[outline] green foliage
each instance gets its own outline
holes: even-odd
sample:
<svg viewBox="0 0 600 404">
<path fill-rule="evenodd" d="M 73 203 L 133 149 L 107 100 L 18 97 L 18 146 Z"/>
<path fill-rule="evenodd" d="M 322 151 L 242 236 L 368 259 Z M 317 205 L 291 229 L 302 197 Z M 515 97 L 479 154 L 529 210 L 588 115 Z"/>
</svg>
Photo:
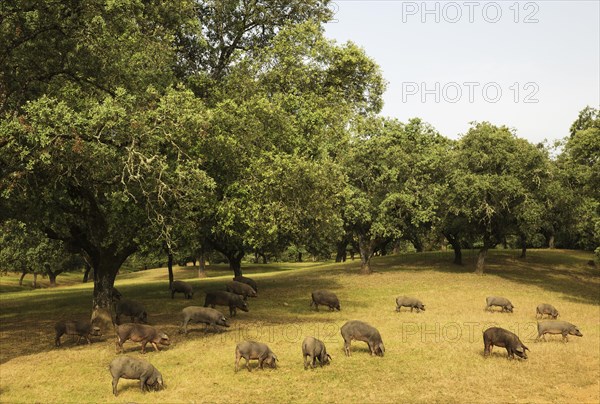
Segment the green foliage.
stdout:
<svg viewBox="0 0 600 404">
<path fill-rule="evenodd" d="M 497 127 L 485 122 L 475 124 L 458 142 L 453 155 L 453 169 L 450 175 L 449 210 L 452 215 L 465 218 L 471 232 L 483 237 L 485 246 L 491 247 L 501 242 L 506 235 L 518 232 L 530 232 L 530 228 L 538 228 L 540 219 L 539 206 L 534 194 L 547 175 L 545 152 L 537 148 L 526 141 L 518 138 L 507 127 Z"/>
<path fill-rule="evenodd" d="M 50 272 L 55 275 L 69 271 L 83 268 L 83 261 L 80 255 L 67 250 L 62 242 L 49 239 L 37 229 L 30 227 L 21 222 L 13 220 L 8 220 L 0 226 L 0 267 L 0 271 L 5 273 L 9 271 L 27 273 L 47 274 Z"/>
</svg>

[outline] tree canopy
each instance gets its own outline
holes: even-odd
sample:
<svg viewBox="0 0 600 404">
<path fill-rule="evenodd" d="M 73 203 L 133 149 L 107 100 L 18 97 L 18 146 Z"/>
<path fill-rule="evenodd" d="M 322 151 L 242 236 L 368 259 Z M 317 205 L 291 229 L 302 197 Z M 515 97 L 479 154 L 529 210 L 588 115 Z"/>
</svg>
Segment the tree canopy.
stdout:
<svg viewBox="0 0 600 404">
<path fill-rule="evenodd" d="M 483 272 L 486 251 L 498 244 L 515 244 L 523 249 L 544 239 L 547 245 L 591 249 L 600 245 L 600 121 L 598 110 L 588 107 L 580 112 L 558 156 L 517 136 L 514 130 L 487 122 L 475 123 L 459 140 L 451 141 L 417 117 L 404 123 L 380 115 L 386 84 L 379 66 L 356 43 L 339 44 L 325 37 L 323 25 L 331 16 L 327 1 L 280 0 L 275 2 L 227 0 L 160 2 L 139 1 L 27 1 L 0 2 L 0 217 L 4 240 L 26 251 L 59 242 L 58 255 L 84 254 L 94 269 L 94 317 L 108 319 L 113 284 L 122 263 L 135 252 L 172 255 L 186 251 L 221 251 L 236 275 L 242 274 L 241 262 L 246 252 L 280 254 L 289 247 L 325 257 L 351 243 L 359 246 L 363 273 L 371 273 L 370 257 L 406 240 L 418 251 L 442 244 L 442 236 L 453 246 L 459 264 L 461 247 L 480 246 L 479 273 Z M 19 270 L 27 266 L 18 256 L 3 262 Z"/>
</svg>

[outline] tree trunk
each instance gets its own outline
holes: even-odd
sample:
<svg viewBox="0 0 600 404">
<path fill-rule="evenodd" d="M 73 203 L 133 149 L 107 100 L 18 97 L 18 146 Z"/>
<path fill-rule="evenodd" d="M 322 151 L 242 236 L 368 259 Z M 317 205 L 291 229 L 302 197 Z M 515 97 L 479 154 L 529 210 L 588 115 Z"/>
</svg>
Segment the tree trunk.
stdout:
<svg viewBox="0 0 600 404">
<path fill-rule="evenodd" d="M 206 263 L 205 254 L 203 250 L 202 249 L 199 259 L 198 278 L 203 278 L 207 277 L 206 270 Z"/>
<path fill-rule="evenodd" d="M 254 264 L 258 264 L 259 262 L 259 254 L 260 253 L 256 252 L 255 251 Z"/>
<path fill-rule="evenodd" d="M 485 258 L 486 258 L 488 250 L 488 247 L 484 245 L 484 246 L 479 252 L 476 266 L 475 273 L 479 275 L 483 275 L 484 271 Z"/>
<path fill-rule="evenodd" d="M 114 282 L 119 269 L 125 260 L 134 250 L 129 253 L 125 251 L 118 255 L 104 251 L 100 251 L 94 256 L 90 256 L 94 278 L 94 286 L 91 321 L 93 325 L 99 327 L 103 333 L 113 332 L 114 324 L 112 314 L 112 297 Z"/>
<path fill-rule="evenodd" d="M 44 264 L 45 271 L 48 276 L 50 284 L 50 287 L 56 287 L 56 279 L 59 274 L 62 273 L 62 270 L 57 271 L 53 272 L 48 264 Z"/>
<path fill-rule="evenodd" d="M 50 286 L 51 287 L 56 287 L 56 278 L 58 274 L 55 273 L 51 271 L 48 271 L 47 274 L 49 278 Z"/>
<path fill-rule="evenodd" d="M 268 264 L 268 260 L 266 254 L 264 253 L 259 253 L 260 257 L 261 257 L 263 262 L 261 263 L 265 264 Z"/>
<path fill-rule="evenodd" d="M 226 256 L 229 262 L 229 266 L 232 271 L 234 272 L 234 276 L 242 276 L 241 263 L 242 258 L 244 257 L 244 252 L 242 251 L 238 251 L 240 252 L 230 253 L 226 255 Z"/>
<path fill-rule="evenodd" d="M 370 265 L 370 261 L 374 253 L 375 248 L 374 247 L 375 244 L 373 240 L 367 239 L 367 237 L 363 235 L 359 235 L 359 249 L 361 261 L 361 267 L 360 274 L 371 274 L 372 270 Z"/>
<path fill-rule="evenodd" d="M 347 255 L 346 248 L 348 243 L 345 240 L 337 244 L 337 250 L 335 262 L 345 262 L 346 260 Z"/>
<path fill-rule="evenodd" d="M 298 251 L 297 260 L 297 262 L 302 262 L 302 252 L 300 251 Z"/>
<path fill-rule="evenodd" d="M 413 236 L 415 237 L 412 237 L 411 241 L 417 253 L 423 252 L 423 244 L 419 237 L 417 236 Z"/>
<path fill-rule="evenodd" d="M 448 241 L 452 247 L 454 251 L 454 259 L 453 263 L 457 265 L 462 265 L 462 253 L 461 244 L 458 237 L 453 235 L 444 233 L 444 236 Z"/>
<path fill-rule="evenodd" d="M 85 270 L 83 278 L 83 283 L 87 283 L 88 282 L 89 274 L 92 268 L 90 264 L 86 261 L 85 264 Z"/>
<path fill-rule="evenodd" d="M 521 235 L 520 237 L 521 247 L 521 254 L 519 258 L 524 259 L 526 258 L 526 240 L 525 236 Z"/>
<path fill-rule="evenodd" d="M 174 278 L 173 273 L 173 256 L 172 252 L 168 252 L 167 254 L 168 258 L 167 266 L 168 268 L 169 282 L 169 289 L 171 289 Z"/>
<path fill-rule="evenodd" d="M 549 236 L 548 243 L 548 248 L 550 249 L 554 249 L 555 247 L 555 238 L 554 234 L 552 234 Z"/>
<path fill-rule="evenodd" d="M 37 278 L 38 274 L 34 272 L 33 274 L 34 278 L 32 285 L 32 286 L 34 289 L 37 288 Z"/>
<path fill-rule="evenodd" d="M 458 265 L 462 265 L 462 250 L 460 244 L 458 244 L 454 249 L 454 259 L 453 264 Z"/>
<path fill-rule="evenodd" d="M 23 270 L 21 276 L 19 280 L 19 286 L 22 286 L 24 277 L 26 276 L 27 272 L 26 270 Z"/>
</svg>

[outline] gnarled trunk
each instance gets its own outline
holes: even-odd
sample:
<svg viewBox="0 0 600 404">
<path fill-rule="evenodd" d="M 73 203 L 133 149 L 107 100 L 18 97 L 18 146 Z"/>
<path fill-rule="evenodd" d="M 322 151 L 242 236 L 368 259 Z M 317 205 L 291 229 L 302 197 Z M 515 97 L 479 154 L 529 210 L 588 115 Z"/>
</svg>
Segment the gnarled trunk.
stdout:
<svg viewBox="0 0 600 404">
<path fill-rule="evenodd" d="M 359 249 L 361 261 L 361 267 L 360 274 L 371 274 L 372 270 L 370 265 L 370 261 L 374 254 L 375 248 L 375 241 L 370 239 L 364 235 L 359 235 Z"/>
<path fill-rule="evenodd" d="M 234 272 L 234 276 L 242 276 L 241 263 L 241 261 L 244 256 L 244 252 L 242 251 L 237 251 L 239 252 L 235 252 L 226 254 L 226 256 L 229 262 L 229 266 L 232 271 Z"/>
<path fill-rule="evenodd" d="M 119 269 L 130 253 L 125 253 L 118 255 L 111 254 L 101 250 L 96 256 L 91 256 L 94 278 L 94 288 L 92 306 L 92 313 L 91 320 L 94 326 L 98 326 L 104 334 L 104 332 L 112 331 L 114 323 L 112 313 L 112 295 L 114 283 Z"/>
<path fill-rule="evenodd" d="M 479 275 L 483 275 L 484 271 L 485 258 L 486 258 L 488 250 L 488 247 L 484 245 L 484 247 L 480 249 L 478 256 L 477 261 L 475 272 L 475 273 Z"/>
<path fill-rule="evenodd" d="M 462 265 L 462 253 L 461 244 L 458 237 L 448 233 L 444 233 L 444 236 L 448 241 L 452 247 L 454 251 L 454 259 L 453 263 L 457 265 Z"/>
<path fill-rule="evenodd" d="M 424 248 L 423 249 L 423 244 L 421 240 L 418 236 L 415 235 L 415 236 L 410 239 L 410 240 L 413 245 L 417 253 L 423 252 Z"/>
<path fill-rule="evenodd" d="M 44 267 L 50 283 L 50 287 L 56 287 L 56 279 L 59 274 L 62 273 L 62 270 L 56 271 L 52 271 L 49 264 L 44 264 Z"/>
<path fill-rule="evenodd" d="M 549 236 L 548 241 L 548 248 L 550 249 L 554 249 L 555 247 L 555 237 L 553 234 Z"/>
</svg>

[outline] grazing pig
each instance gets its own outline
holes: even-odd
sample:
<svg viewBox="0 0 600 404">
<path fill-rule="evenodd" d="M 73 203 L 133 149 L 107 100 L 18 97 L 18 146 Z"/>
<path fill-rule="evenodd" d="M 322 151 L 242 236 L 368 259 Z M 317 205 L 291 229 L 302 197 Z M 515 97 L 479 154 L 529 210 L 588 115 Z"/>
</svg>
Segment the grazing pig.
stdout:
<svg viewBox="0 0 600 404">
<path fill-rule="evenodd" d="M 411 313 L 415 308 L 418 313 L 422 310 L 425 311 L 425 307 L 421 301 L 415 298 L 411 297 L 404 296 L 400 296 L 396 298 L 396 303 L 397 305 L 396 312 L 400 312 L 402 306 L 411 308 Z"/>
<path fill-rule="evenodd" d="M 366 323 L 361 321 L 353 320 L 344 324 L 341 329 L 341 334 L 344 340 L 344 348 L 346 356 L 350 356 L 350 345 L 352 340 L 362 341 L 367 343 L 369 347 L 371 355 L 384 356 L 385 349 L 380 334 L 377 329 Z"/>
<path fill-rule="evenodd" d="M 254 359 L 258 360 L 258 365 L 260 369 L 263 369 L 263 364 L 265 363 L 272 368 L 276 368 L 277 357 L 266 344 L 253 341 L 244 341 L 237 344 L 235 352 L 236 357 L 235 364 L 235 372 L 237 372 L 239 368 L 239 362 L 242 357 L 246 360 L 246 366 L 249 372 L 251 370 L 249 366 L 249 361 Z"/>
<path fill-rule="evenodd" d="M 147 313 L 143 305 L 137 302 L 130 300 L 123 299 L 117 302 L 115 306 L 116 318 L 116 323 L 121 324 L 120 320 L 120 316 L 123 315 L 131 317 L 131 322 L 136 322 L 147 323 Z"/>
<path fill-rule="evenodd" d="M 241 276 L 237 276 L 233 278 L 233 281 L 244 283 L 252 287 L 256 293 L 258 292 L 257 283 L 252 279 L 247 277 Z"/>
<path fill-rule="evenodd" d="M 246 313 L 250 310 L 246 301 L 244 301 L 242 297 L 236 294 L 224 291 L 209 291 L 206 295 L 204 307 L 208 307 L 210 305 L 213 309 L 217 305 L 225 306 L 229 307 L 231 316 L 235 316 L 237 307 L 238 308 Z"/>
<path fill-rule="evenodd" d="M 183 293 L 185 298 L 188 299 L 192 299 L 194 294 L 194 292 L 191 285 L 182 281 L 173 281 L 171 286 L 171 290 L 172 300 L 174 297 L 175 293 Z"/>
<path fill-rule="evenodd" d="M 501 313 L 502 312 L 513 312 L 514 307 L 511 302 L 507 299 L 503 297 L 501 297 L 491 296 L 486 298 L 486 310 L 491 310 L 492 305 L 493 306 L 498 306 L 502 307 Z"/>
<path fill-rule="evenodd" d="M 226 291 L 240 295 L 244 297 L 242 298 L 246 301 L 248 296 L 253 297 L 257 297 L 256 291 L 250 286 L 244 283 L 239 282 L 235 281 L 231 281 L 226 286 Z"/>
<path fill-rule="evenodd" d="M 521 358 L 527 359 L 527 355 L 525 351 L 529 350 L 520 340 L 516 334 L 502 328 L 496 327 L 492 327 L 483 332 L 484 350 L 484 356 L 488 356 L 491 352 L 493 346 L 497 346 L 506 348 L 509 359 L 514 358 L 515 354 Z"/>
<path fill-rule="evenodd" d="M 142 346 L 141 351 L 144 355 L 146 344 L 149 343 L 154 347 L 155 351 L 159 351 L 158 344 L 165 345 L 170 345 L 169 337 L 164 333 L 151 326 L 147 325 L 131 323 L 126 323 L 116 327 L 115 331 L 117 336 L 116 347 L 117 345 L 117 352 L 123 352 L 123 343 L 129 340 L 136 342 L 141 342 Z"/>
<path fill-rule="evenodd" d="M 55 338 L 55 344 L 58 348 L 61 344 L 60 339 L 62 335 L 66 334 L 69 335 L 74 335 L 78 336 L 77 345 L 83 336 L 86 339 L 88 344 L 92 344 L 91 343 L 89 336 L 101 336 L 100 329 L 99 327 L 95 327 L 88 321 L 69 321 L 61 320 L 55 324 L 56 337 Z"/>
<path fill-rule="evenodd" d="M 568 335 L 572 335 L 581 337 L 583 336 L 578 327 L 568 322 L 564 321 L 560 321 L 548 320 L 550 321 L 537 322 L 538 336 L 535 340 L 539 340 L 543 338 L 545 342 L 545 334 L 561 334 L 563 338 L 563 342 L 568 342 Z"/>
<path fill-rule="evenodd" d="M 326 352 L 326 348 L 323 342 L 313 337 L 306 337 L 302 344 L 302 350 L 304 362 L 304 369 L 306 370 L 310 361 L 311 367 L 314 368 L 316 367 L 316 360 L 318 359 L 321 367 L 324 365 L 330 365 L 331 356 Z"/>
<path fill-rule="evenodd" d="M 311 297 L 312 298 L 310 306 L 312 308 L 313 304 L 318 312 L 318 305 L 324 305 L 328 306 L 330 310 L 335 310 L 336 308 L 339 312 L 341 310 L 340 306 L 340 302 L 335 294 L 327 290 L 317 290 L 312 292 Z"/>
<path fill-rule="evenodd" d="M 204 323 L 208 326 L 214 326 L 218 325 L 226 327 L 230 327 L 226 319 L 221 312 L 212 308 L 195 306 L 188 306 L 182 310 L 183 318 L 182 326 L 183 330 L 183 333 L 187 334 L 187 326 L 190 321 L 198 323 Z"/>
<path fill-rule="evenodd" d="M 559 315 L 559 313 L 555 307 L 549 304 L 540 304 L 536 309 L 536 319 L 539 314 L 541 320 L 545 314 L 548 315 L 554 319 L 556 319 Z"/>
<path fill-rule="evenodd" d="M 113 378 L 112 382 L 113 390 L 113 395 L 118 396 L 117 385 L 120 378 L 138 380 L 140 380 L 140 388 L 142 392 L 161 389 L 165 387 L 163 380 L 162 375 L 153 365 L 146 361 L 126 356 L 121 356 L 112 360 L 109 366 L 110 372 Z"/>
</svg>

